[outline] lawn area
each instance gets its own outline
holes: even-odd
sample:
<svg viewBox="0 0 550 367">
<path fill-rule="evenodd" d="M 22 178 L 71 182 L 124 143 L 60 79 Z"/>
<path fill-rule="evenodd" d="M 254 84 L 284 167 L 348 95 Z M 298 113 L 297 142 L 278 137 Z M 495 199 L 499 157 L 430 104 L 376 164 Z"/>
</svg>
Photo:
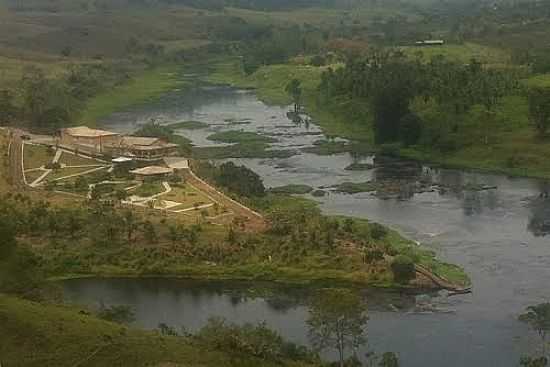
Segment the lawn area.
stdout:
<svg viewBox="0 0 550 367">
<path fill-rule="evenodd" d="M 46 180 L 51 181 L 64 177 L 85 172 L 94 169 L 94 167 L 82 167 L 78 168 L 62 168 L 52 171 L 46 178 Z"/>
<path fill-rule="evenodd" d="M 49 163 L 51 163 L 55 155 L 54 151 L 50 148 L 46 146 L 25 144 L 24 147 L 24 168 L 29 169 L 38 168 L 44 166 Z"/>
<path fill-rule="evenodd" d="M 65 152 L 63 152 L 58 163 L 63 164 L 69 166 L 92 165 L 98 165 L 102 164 L 102 163 L 96 160 L 79 156 Z"/>
<path fill-rule="evenodd" d="M 164 93 L 183 85 L 183 83 L 179 78 L 179 68 L 175 66 L 164 66 L 151 70 L 147 71 L 133 78 L 127 83 L 100 94 L 88 100 L 81 119 L 82 123 L 93 124 L 101 118 L 107 116 L 112 113 L 134 105 L 147 102 L 156 99 Z"/>
<path fill-rule="evenodd" d="M 148 197 L 161 193 L 165 191 L 165 189 L 162 183 L 160 182 L 153 182 L 147 183 L 148 182 L 144 183 L 140 186 L 127 192 L 131 195 L 136 195 L 140 197 Z"/>
<path fill-rule="evenodd" d="M 83 365 L 90 367 L 117 366 L 195 366 L 210 367 L 227 366 L 234 356 L 217 350 L 210 344 L 200 340 L 181 337 L 163 336 L 158 333 L 139 330 L 101 320 L 91 315 L 80 312 L 81 308 L 37 303 L 23 300 L 0 294 L 0 341 L 0 355 L 5 366 L 47 366 L 65 367 Z M 247 366 L 305 366 L 305 364 L 280 361 L 259 360 L 244 353 L 239 353 L 239 360 Z"/>
<path fill-rule="evenodd" d="M 178 202 L 182 204 L 181 206 L 174 208 L 174 210 L 183 209 L 192 207 L 196 204 L 202 205 L 205 204 L 212 203 L 212 200 L 205 195 L 205 194 L 188 184 L 183 184 L 183 187 L 177 187 L 172 185 L 173 190 L 169 193 L 165 195 L 161 196 L 161 199 L 171 201 Z"/>
</svg>

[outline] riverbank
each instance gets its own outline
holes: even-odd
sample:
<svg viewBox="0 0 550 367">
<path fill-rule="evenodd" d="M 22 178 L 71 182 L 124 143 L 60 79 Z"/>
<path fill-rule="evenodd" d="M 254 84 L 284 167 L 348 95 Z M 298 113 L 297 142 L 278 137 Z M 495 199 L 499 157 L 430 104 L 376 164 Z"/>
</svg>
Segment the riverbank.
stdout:
<svg viewBox="0 0 550 367">
<path fill-rule="evenodd" d="M 550 178 L 550 161 L 544 158 L 550 154 L 550 142 L 538 138 L 529 122 L 527 114 L 528 107 L 526 98 L 521 96 L 505 97 L 495 112 L 499 123 L 493 127 L 486 144 L 479 134 L 479 122 L 484 118 L 481 110 L 475 108 L 464 117 L 464 127 L 454 143 L 455 149 L 450 152 L 442 152 L 438 149 L 426 146 L 392 147 L 392 153 L 407 158 L 439 164 L 447 167 L 475 169 L 516 176 L 544 178 Z M 291 79 L 299 79 L 302 83 L 303 103 L 307 111 L 328 136 L 338 136 L 359 142 L 373 150 L 386 150 L 387 147 L 375 146 L 371 126 L 372 115 L 364 101 L 342 100 L 337 97 L 321 105 L 318 101 L 318 87 L 322 73 L 327 67 L 292 64 L 264 66 L 248 77 L 243 74 L 237 61 L 228 59 L 214 64 L 208 78 L 209 82 L 229 84 L 238 87 L 255 89 L 260 99 L 271 104 L 285 105 L 292 103 L 284 88 Z M 427 105 L 419 105 L 416 112 L 433 118 L 434 111 Z M 525 81 L 529 85 L 539 85 L 548 79 L 544 76 L 535 76 Z"/>
</svg>

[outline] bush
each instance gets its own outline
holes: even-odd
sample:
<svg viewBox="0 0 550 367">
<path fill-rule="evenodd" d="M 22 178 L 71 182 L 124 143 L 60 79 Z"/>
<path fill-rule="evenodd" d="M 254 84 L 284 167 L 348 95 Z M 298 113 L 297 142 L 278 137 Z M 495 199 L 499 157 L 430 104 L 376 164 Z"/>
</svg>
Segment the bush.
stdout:
<svg viewBox="0 0 550 367">
<path fill-rule="evenodd" d="M 391 268 L 394 276 L 394 280 L 398 283 L 402 284 L 406 284 L 410 282 L 410 280 L 414 279 L 416 275 L 414 263 L 410 257 L 403 255 L 399 255 L 395 257 L 391 265 Z"/>
<path fill-rule="evenodd" d="M 257 325 L 247 324 L 240 326 L 233 324 L 228 324 L 223 318 L 211 318 L 206 326 L 200 330 L 196 337 L 217 349 L 230 352 L 236 352 L 271 361 L 276 361 L 286 358 L 305 357 L 307 354 L 300 348 L 284 342 L 281 336 L 267 327 L 264 322 Z"/>
<path fill-rule="evenodd" d="M 372 223 L 370 226 L 370 231 L 371 237 L 375 240 L 380 240 L 384 238 L 388 233 L 388 232 L 387 228 L 377 223 Z"/>
</svg>

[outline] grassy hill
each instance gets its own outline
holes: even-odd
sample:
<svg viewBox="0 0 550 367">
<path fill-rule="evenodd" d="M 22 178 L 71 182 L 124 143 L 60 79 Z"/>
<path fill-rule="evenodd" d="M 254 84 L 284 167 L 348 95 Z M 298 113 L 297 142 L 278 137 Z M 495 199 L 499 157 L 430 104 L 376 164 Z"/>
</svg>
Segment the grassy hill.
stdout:
<svg viewBox="0 0 550 367">
<path fill-rule="evenodd" d="M 156 333 L 136 330 L 95 318 L 79 312 L 75 308 L 39 304 L 0 294 L 0 363 L 6 366 L 53 366 L 57 367 L 72 366 L 100 367 L 109 366 L 193 366 L 210 367 L 233 366 L 288 366 L 310 366 L 299 362 L 271 361 L 255 358 L 240 352 L 228 353 L 215 350 L 210 346 L 189 338 L 169 336 L 162 336 Z"/>
</svg>

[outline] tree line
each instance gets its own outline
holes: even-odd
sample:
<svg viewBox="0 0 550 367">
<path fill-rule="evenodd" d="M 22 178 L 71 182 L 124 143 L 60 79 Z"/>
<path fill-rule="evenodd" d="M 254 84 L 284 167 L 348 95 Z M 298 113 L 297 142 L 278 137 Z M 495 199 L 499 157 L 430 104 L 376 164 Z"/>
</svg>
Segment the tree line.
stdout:
<svg viewBox="0 0 550 367">
<path fill-rule="evenodd" d="M 398 142 L 408 145 L 423 144 L 439 147 L 443 150 L 453 150 L 453 135 L 460 131 L 462 118 L 475 107 L 482 107 L 484 119 L 478 123 L 484 143 L 488 143 L 491 130 L 495 123 L 495 111 L 505 96 L 524 93 L 528 96 L 530 105 L 530 118 L 539 134 L 544 135 L 550 125 L 549 110 L 550 93 L 548 89 L 531 89 L 526 93 L 514 71 L 486 67 L 475 59 L 466 65 L 447 60 L 443 57 L 435 57 L 426 63 L 419 59 L 407 57 L 400 52 L 375 51 L 363 58 L 350 58 L 345 66 L 336 70 L 330 69 L 323 73 L 319 88 L 321 101 L 328 102 L 335 98 L 351 98 L 369 106 L 375 135 L 375 141 L 380 144 Z M 446 122 L 441 117 L 437 126 L 429 126 L 415 111 L 414 105 L 419 103 L 430 104 L 447 116 Z"/>
</svg>

